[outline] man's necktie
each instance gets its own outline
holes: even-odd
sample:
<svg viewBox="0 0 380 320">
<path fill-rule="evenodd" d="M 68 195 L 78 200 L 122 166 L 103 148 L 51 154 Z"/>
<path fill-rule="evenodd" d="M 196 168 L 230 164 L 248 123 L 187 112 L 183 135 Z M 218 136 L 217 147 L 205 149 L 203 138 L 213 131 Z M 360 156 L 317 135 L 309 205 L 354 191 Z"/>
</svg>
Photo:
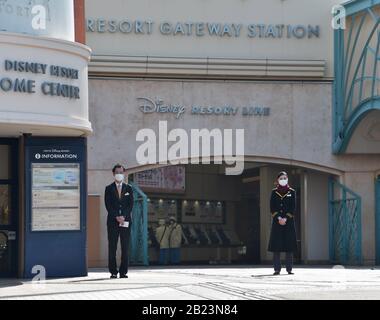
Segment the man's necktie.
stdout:
<svg viewBox="0 0 380 320">
<path fill-rule="evenodd" d="M 121 194 L 122 186 L 121 184 L 118 184 L 117 187 L 119 198 L 121 198 Z"/>
</svg>

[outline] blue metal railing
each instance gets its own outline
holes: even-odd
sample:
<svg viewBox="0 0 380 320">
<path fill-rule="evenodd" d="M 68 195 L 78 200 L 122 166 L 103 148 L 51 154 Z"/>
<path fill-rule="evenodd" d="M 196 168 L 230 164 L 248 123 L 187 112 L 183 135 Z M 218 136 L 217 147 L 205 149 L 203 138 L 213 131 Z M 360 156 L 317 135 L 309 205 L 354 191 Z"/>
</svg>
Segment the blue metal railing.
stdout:
<svg viewBox="0 0 380 320">
<path fill-rule="evenodd" d="M 361 214 L 361 197 L 351 190 L 334 179 L 330 177 L 329 182 L 329 246 L 330 262 L 345 265 L 358 265 L 362 264 L 362 237 Z"/>
<path fill-rule="evenodd" d="M 149 265 L 148 248 L 148 228 L 147 201 L 147 197 L 143 191 L 135 184 L 130 182 L 131 187 L 132 186 L 134 198 L 134 204 L 132 214 L 132 225 L 130 241 L 130 250 L 129 259 L 131 265 Z"/>
</svg>

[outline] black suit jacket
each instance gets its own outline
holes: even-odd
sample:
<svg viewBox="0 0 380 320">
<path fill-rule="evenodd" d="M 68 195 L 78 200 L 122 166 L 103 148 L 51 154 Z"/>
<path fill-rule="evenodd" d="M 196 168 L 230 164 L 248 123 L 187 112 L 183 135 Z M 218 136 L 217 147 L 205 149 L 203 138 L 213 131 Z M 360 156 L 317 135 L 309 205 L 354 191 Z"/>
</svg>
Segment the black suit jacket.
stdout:
<svg viewBox="0 0 380 320">
<path fill-rule="evenodd" d="M 122 188 L 121 195 L 120 199 L 119 197 L 116 184 L 112 183 L 106 187 L 105 192 L 105 200 L 104 198 L 106 208 L 108 213 L 107 220 L 107 225 L 117 225 L 116 216 L 124 216 L 125 220 L 131 222 L 132 217 L 131 214 L 133 206 L 133 191 L 131 186 L 127 184 L 123 183 Z"/>
</svg>

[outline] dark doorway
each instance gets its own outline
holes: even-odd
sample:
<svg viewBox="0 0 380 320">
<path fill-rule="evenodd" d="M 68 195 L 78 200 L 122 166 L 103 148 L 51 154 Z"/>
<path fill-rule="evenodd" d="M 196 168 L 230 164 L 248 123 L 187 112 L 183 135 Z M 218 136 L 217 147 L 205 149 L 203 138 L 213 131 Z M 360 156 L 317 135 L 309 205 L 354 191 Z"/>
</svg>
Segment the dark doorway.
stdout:
<svg viewBox="0 0 380 320">
<path fill-rule="evenodd" d="M 17 257 L 18 253 L 17 234 L 18 206 L 18 177 L 17 173 L 18 167 L 18 141 L 15 139 L 0 139 L 0 224 L 0 277 L 12 277 L 17 275 Z"/>
<path fill-rule="evenodd" d="M 295 188 L 296 192 L 296 201 L 295 222 L 297 238 L 297 251 L 294 256 L 294 262 L 299 264 L 302 263 L 302 257 L 301 228 L 301 190 L 300 186 Z"/>
<path fill-rule="evenodd" d="M 260 264 L 260 181 L 257 179 L 243 184 L 242 200 L 238 206 L 238 212 L 236 224 L 236 229 L 241 240 L 246 248 L 246 253 L 244 257 L 243 262 L 250 264 Z"/>
</svg>

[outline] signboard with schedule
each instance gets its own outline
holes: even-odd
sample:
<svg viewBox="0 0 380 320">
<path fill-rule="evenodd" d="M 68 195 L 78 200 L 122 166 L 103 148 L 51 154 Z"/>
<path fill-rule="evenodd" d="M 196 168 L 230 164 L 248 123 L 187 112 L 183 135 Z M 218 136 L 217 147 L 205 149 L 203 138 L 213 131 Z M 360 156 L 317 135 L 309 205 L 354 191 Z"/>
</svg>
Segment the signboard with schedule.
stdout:
<svg viewBox="0 0 380 320">
<path fill-rule="evenodd" d="M 74 230 L 80 230 L 80 188 L 79 163 L 70 164 L 34 163 L 32 165 L 32 231 Z"/>
<path fill-rule="evenodd" d="M 32 270 L 35 265 L 44 265 L 48 277 L 77 276 L 87 276 L 86 236 L 87 204 L 87 163 L 86 138 L 47 137 L 24 136 L 26 170 L 25 179 L 25 264 L 24 277 L 29 278 L 34 276 Z"/>
</svg>

